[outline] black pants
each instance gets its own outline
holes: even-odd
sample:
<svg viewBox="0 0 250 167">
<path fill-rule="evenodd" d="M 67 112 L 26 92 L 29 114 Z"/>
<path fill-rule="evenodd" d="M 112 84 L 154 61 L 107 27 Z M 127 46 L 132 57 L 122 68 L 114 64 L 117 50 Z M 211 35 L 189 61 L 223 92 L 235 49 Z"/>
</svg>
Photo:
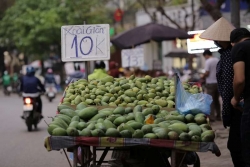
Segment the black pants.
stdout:
<svg viewBox="0 0 250 167">
<path fill-rule="evenodd" d="M 234 109 L 232 113 L 232 117 L 230 129 L 229 134 L 227 146 L 231 154 L 232 160 L 235 167 L 245 167 L 244 158 L 243 160 L 242 150 L 240 146 L 241 146 L 241 133 L 240 129 L 241 127 L 241 123 L 242 113 L 238 110 Z"/>
<path fill-rule="evenodd" d="M 244 104 L 244 108 L 241 121 L 241 134 L 242 148 L 242 152 L 245 163 L 249 166 L 250 166 L 250 98 L 246 99 L 245 98 Z"/>
</svg>

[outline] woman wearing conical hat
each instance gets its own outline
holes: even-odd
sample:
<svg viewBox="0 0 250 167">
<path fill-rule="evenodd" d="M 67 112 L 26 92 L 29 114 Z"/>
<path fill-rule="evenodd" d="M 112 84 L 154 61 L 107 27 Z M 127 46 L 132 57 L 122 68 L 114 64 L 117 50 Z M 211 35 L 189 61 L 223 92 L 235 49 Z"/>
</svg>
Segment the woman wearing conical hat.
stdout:
<svg viewBox="0 0 250 167">
<path fill-rule="evenodd" d="M 241 148 L 240 128 L 241 118 L 241 113 L 231 105 L 231 100 L 233 96 L 233 79 L 234 75 L 233 70 L 233 64 L 231 54 L 231 49 L 232 47 L 230 41 L 230 33 L 236 28 L 232 24 L 222 17 L 214 23 L 201 34 L 200 38 L 211 40 L 213 40 L 217 46 L 221 48 L 218 52 L 220 53 L 220 60 L 217 65 L 216 72 L 216 76 L 218 84 L 218 89 L 220 94 L 222 98 L 222 114 L 223 124 L 225 128 L 230 127 L 229 135 L 228 140 L 227 146 L 231 154 L 232 160 L 235 167 L 244 167 L 245 165 L 242 157 Z"/>
</svg>

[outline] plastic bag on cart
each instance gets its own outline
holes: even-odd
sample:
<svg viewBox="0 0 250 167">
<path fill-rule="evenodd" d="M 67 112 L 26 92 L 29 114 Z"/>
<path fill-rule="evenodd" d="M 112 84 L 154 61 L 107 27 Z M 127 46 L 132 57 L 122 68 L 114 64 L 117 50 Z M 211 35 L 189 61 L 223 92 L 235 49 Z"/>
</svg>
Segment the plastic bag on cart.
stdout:
<svg viewBox="0 0 250 167">
<path fill-rule="evenodd" d="M 179 77 L 177 75 L 177 79 L 176 98 L 177 98 L 176 103 L 176 107 L 177 109 L 180 113 L 185 115 L 190 113 L 192 114 L 203 113 L 207 115 L 210 115 L 210 106 L 212 102 L 212 98 L 210 95 L 202 93 L 192 94 L 186 91 L 182 85 L 182 84 Z"/>
</svg>

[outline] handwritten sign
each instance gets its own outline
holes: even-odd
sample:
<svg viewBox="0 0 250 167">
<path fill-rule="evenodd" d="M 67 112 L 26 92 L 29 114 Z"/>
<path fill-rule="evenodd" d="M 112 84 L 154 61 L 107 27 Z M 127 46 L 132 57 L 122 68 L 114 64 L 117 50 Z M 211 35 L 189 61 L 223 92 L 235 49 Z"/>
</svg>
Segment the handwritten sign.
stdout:
<svg viewBox="0 0 250 167">
<path fill-rule="evenodd" d="M 82 61 L 105 60 L 109 60 L 110 58 L 110 44 L 109 25 L 107 24 L 99 24 L 95 25 L 76 25 L 62 26 L 61 29 L 61 33 L 62 55 L 62 60 L 63 62 L 74 61 Z"/>
<path fill-rule="evenodd" d="M 122 50 L 122 67 L 143 67 L 144 65 L 144 52 L 143 48 L 137 48 L 133 49 L 130 49 Z"/>
</svg>

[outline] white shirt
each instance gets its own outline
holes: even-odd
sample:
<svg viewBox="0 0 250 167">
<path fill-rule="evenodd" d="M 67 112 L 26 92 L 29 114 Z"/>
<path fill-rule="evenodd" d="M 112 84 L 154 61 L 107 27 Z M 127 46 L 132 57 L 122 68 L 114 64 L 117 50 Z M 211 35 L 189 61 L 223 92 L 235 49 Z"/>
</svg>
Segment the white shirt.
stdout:
<svg viewBox="0 0 250 167">
<path fill-rule="evenodd" d="M 209 73 L 209 74 L 206 78 L 206 83 L 208 84 L 217 83 L 216 74 L 216 68 L 217 64 L 219 61 L 219 59 L 215 57 L 211 57 L 207 59 L 205 63 L 205 71 L 208 71 Z"/>
</svg>

